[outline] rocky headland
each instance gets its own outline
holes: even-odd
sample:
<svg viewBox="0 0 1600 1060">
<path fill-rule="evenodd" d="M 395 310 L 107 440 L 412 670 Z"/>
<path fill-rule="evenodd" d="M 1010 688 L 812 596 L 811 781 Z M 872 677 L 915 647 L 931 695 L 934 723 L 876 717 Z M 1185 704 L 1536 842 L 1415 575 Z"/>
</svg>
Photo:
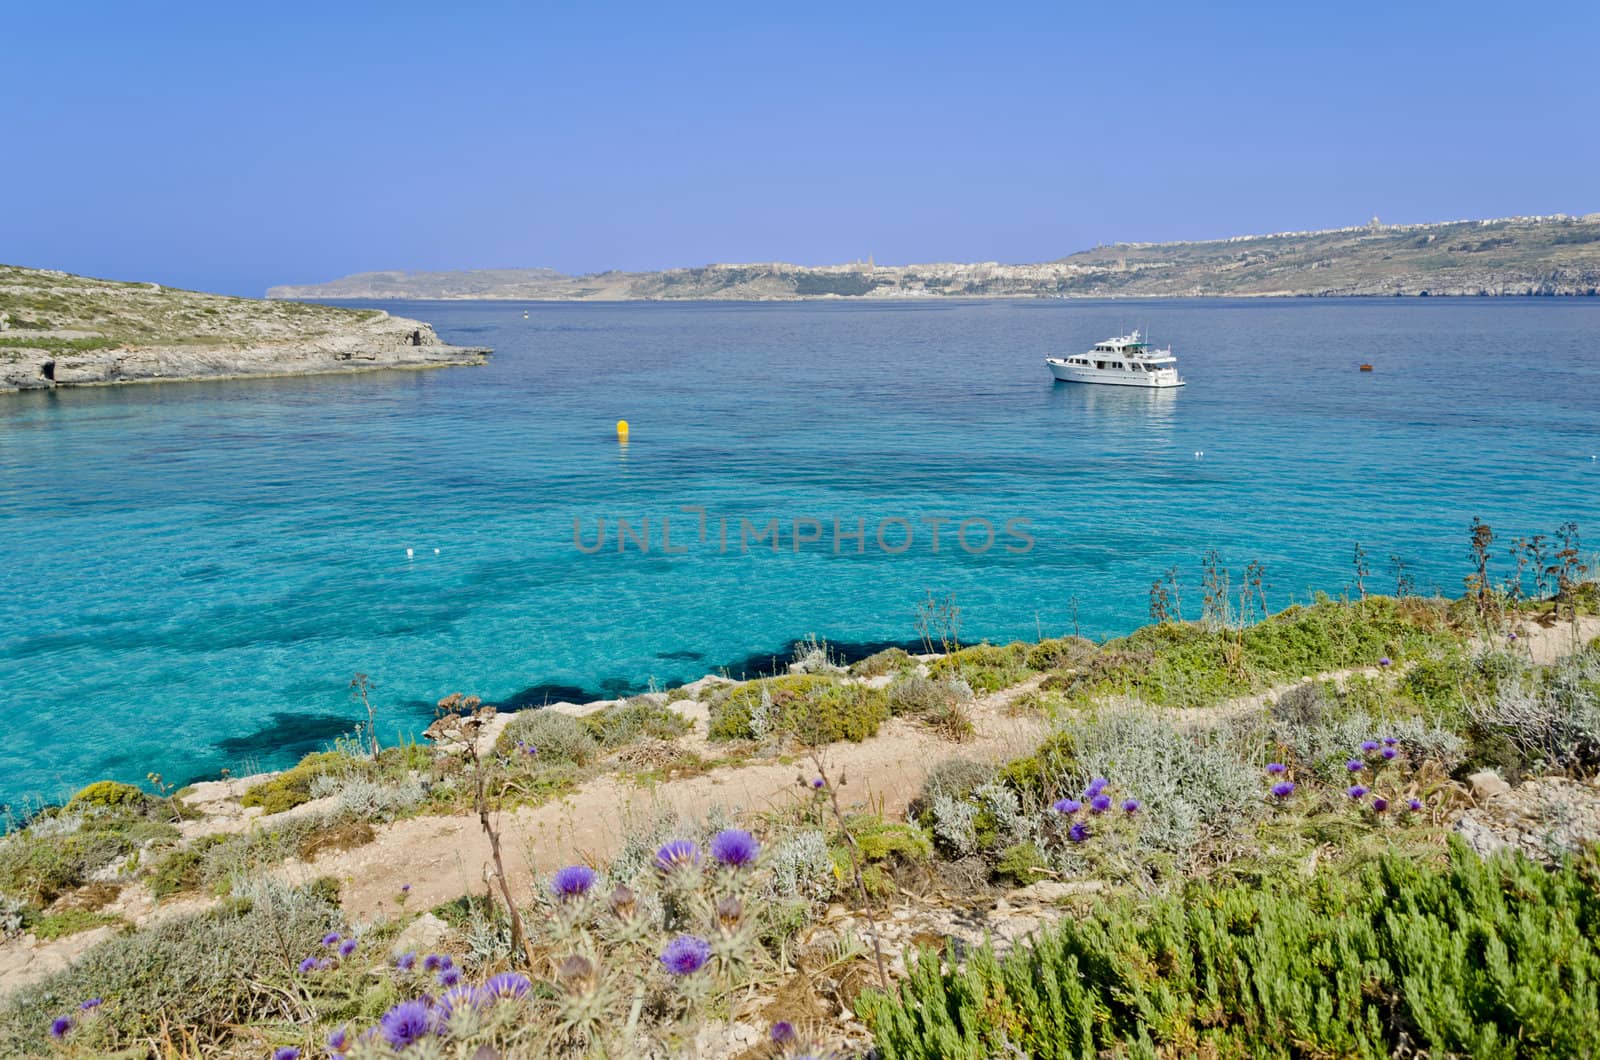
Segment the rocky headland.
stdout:
<svg viewBox="0 0 1600 1060">
<path fill-rule="evenodd" d="M 215 295 L 168 288 L 155 284 L 108 281 L 43 270 L 0 265 L 0 391 L 137 382 L 222 379 L 482 364 L 489 350 L 444 344 L 428 323 L 382 312 Z"/>
</svg>

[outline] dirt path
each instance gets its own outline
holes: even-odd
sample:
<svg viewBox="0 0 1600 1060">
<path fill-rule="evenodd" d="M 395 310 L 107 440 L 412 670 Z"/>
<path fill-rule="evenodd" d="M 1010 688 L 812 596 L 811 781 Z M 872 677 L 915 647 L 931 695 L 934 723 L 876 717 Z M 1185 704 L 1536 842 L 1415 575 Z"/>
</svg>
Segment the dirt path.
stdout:
<svg viewBox="0 0 1600 1060">
<path fill-rule="evenodd" d="M 618 852 L 631 822 L 648 821 L 665 809 L 688 819 L 703 818 L 715 805 L 734 810 L 766 810 L 801 797 L 801 782 L 816 773 L 807 760 L 720 768 L 707 774 L 646 788 L 614 776 L 597 777 L 557 802 L 504 814 L 500 822 L 504 854 L 517 896 L 525 899 L 552 869 L 581 859 L 600 863 Z M 490 858 L 488 844 L 475 817 L 416 817 L 382 828 L 373 842 L 306 863 L 290 862 L 278 871 L 295 882 L 329 874 L 342 881 L 342 904 L 350 915 L 359 919 L 398 910 L 402 884 L 412 885 L 405 905 L 423 909 L 484 888 Z M 1032 750 L 1049 725 L 1038 713 L 1009 713 L 1008 706 L 1043 680 L 1037 678 L 977 700 L 970 709 L 978 736 L 957 744 L 914 722 L 894 718 L 867 742 L 833 744 L 823 753 L 829 776 L 845 781 L 840 790 L 845 805 L 881 803 L 892 810 L 903 807 L 916 794 L 930 765 L 954 755 L 997 763 Z"/>
</svg>

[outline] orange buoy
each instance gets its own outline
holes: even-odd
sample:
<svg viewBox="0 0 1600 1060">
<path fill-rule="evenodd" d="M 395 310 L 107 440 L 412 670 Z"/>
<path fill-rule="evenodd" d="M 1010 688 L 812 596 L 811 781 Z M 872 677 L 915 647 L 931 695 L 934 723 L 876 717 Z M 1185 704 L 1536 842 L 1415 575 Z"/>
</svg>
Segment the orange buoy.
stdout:
<svg viewBox="0 0 1600 1060">
<path fill-rule="evenodd" d="M 1359 366 L 1359 370 L 1363 372 L 1372 372 L 1374 369 L 1372 364 L 1364 363 Z"/>
</svg>

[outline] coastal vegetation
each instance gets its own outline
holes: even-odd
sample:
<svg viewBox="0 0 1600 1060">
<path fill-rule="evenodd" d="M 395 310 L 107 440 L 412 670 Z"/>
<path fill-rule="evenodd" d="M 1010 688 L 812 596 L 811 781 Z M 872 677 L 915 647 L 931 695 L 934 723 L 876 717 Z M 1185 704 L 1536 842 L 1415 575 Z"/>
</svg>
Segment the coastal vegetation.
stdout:
<svg viewBox="0 0 1600 1060">
<path fill-rule="evenodd" d="M 281 301 L 267 301 L 182 290 L 155 284 L 94 279 L 60 272 L 0 265 L 0 313 L 6 316 L 7 328 L 0 332 L 0 347 L 16 349 L 29 345 L 60 352 L 158 344 L 210 346 L 292 336 L 316 337 L 382 318 L 380 311 Z"/>
<path fill-rule="evenodd" d="M 742 683 L 719 678 L 603 705 L 500 715 L 470 696 L 446 696 L 427 743 L 380 747 L 358 732 L 279 774 L 153 792 L 106 780 L 0 838 L 0 917 L 12 948 L 99 938 L 69 965 L 16 988 L 0 1010 L 0 1051 L 10 1055 L 479 1055 L 811 1055 L 879 1049 L 886 1058 L 1121 1055 L 1570 1056 L 1594 1036 L 1600 936 L 1600 635 L 1596 591 L 1574 527 L 1539 546 L 1538 580 L 1487 527 L 1474 526 L 1462 598 L 1354 592 L 1269 614 L 1213 556 L 1203 564 L 1200 618 L 1181 619 L 1179 578 L 1147 627 L 1101 644 L 1074 636 L 1005 645 L 960 644 L 958 606 L 940 601 L 921 625 L 935 652 L 883 651 L 846 668 L 816 639 L 798 644 L 789 672 Z M 677 792 L 605 848 L 587 832 L 513 860 L 515 824 L 592 790 L 613 815 L 619 782 Z M 392 844 L 419 823 L 487 843 L 477 884 L 448 892 Z M 718 804 L 718 785 L 763 796 L 737 808 Z M 842 761 L 877 763 L 865 777 Z"/>
<path fill-rule="evenodd" d="M 1268 887 L 1198 880 L 1155 900 L 1118 899 L 1091 910 L 1084 920 L 1064 920 L 1031 945 L 1000 960 L 986 947 L 961 963 L 953 953 L 922 955 L 895 996 L 870 995 L 864 1007 L 886 1060 L 977 1060 L 1014 1051 L 1041 1060 L 1120 1055 L 1332 1055 L 1380 1059 L 1412 1050 L 1471 1057 L 1562 1057 L 1584 1055 L 1600 1028 L 1600 864 L 1593 857 L 1549 870 L 1519 857 L 1482 859 L 1457 840 L 1443 860 L 1388 854 L 1350 874 L 1290 875 Z"/>
</svg>

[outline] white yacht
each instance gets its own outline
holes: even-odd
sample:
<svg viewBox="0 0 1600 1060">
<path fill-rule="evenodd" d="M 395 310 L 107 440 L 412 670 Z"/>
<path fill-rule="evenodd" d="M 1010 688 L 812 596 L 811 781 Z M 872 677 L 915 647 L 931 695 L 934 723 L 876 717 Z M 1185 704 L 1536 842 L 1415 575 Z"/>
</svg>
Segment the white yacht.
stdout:
<svg viewBox="0 0 1600 1060">
<path fill-rule="evenodd" d="M 1178 375 L 1175 358 L 1169 349 L 1154 349 L 1135 330 L 1130 335 L 1104 340 L 1087 353 L 1065 357 L 1049 357 L 1045 359 L 1056 380 L 1074 382 L 1154 388 L 1182 387 L 1185 383 Z"/>
</svg>

